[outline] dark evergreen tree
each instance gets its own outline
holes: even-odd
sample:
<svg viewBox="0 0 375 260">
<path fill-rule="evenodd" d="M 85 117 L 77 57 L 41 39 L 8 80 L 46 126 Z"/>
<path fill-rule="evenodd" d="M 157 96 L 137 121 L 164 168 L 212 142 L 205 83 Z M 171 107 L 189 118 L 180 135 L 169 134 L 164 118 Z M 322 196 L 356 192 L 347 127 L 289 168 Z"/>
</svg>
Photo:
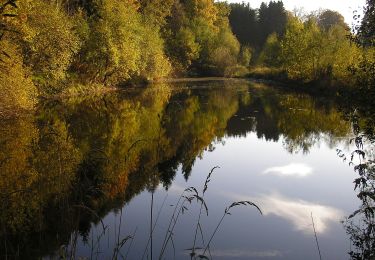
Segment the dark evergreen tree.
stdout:
<svg viewBox="0 0 375 260">
<path fill-rule="evenodd" d="M 249 4 L 242 3 L 242 4 L 236 3 L 230 5 L 231 9 L 231 12 L 229 16 L 230 22 L 231 27 L 233 32 L 242 45 L 255 46 L 258 44 L 259 40 L 258 36 L 257 15 L 255 10 L 251 8 Z"/>
<path fill-rule="evenodd" d="M 364 12 L 364 16 L 361 25 L 360 24 L 358 35 L 364 45 L 371 46 L 375 46 L 375 0 L 367 0 L 367 3 Z M 360 18 L 359 15 L 358 18 Z"/>
<path fill-rule="evenodd" d="M 263 46 L 267 38 L 270 34 L 275 33 L 280 37 L 284 35 L 287 21 L 287 13 L 285 9 L 282 1 L 276 2 L 272 1 L 267 5 L 266 3 L 262 3 L 259 10 L 259 30 L 260 36 L 259 34 L 260 41 L 258 45 Z"/>
<path fill-rule="evenodd" d="M 284 36 L 287 20 L 287 13 L 282 2 L 280 1 L 276 2 L 272 1 L 268 4 L 263 2 L 258 10 L 251 8 L 249 4 L 231 4 L 231 12 L 229 16 L 230 22 L 233 32 L 239 40 L 241 44 L 250 46 L 256 49 L 261 49 L 270 34 L 275 33 L 280 37 Z"/>
</svg>

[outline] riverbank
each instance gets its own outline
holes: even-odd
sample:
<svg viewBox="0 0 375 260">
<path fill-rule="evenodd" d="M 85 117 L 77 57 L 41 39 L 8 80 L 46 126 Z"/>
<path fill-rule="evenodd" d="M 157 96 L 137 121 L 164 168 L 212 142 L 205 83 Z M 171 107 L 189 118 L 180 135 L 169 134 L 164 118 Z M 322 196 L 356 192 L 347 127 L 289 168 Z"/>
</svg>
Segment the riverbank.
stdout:
<svg viewBox="0 0 375 260">
<path fill-rule="evenodd" d="M 301 79 L 296 80 L 288 78 L 287 74 L 282 69 L 274 68 L 261 67 L 257 67 L 250 70 L 246 77 L 249 79 L 254 80 L 260 82 L 264 82 L 270 85 L 282 86 L 291 90 L 297 91 L 301 91 L 313 95 L 317 95 L 332 96 L 341 95 L 345 93 L 349 93 L 353 91 L 353 86 L 343 82 L 329 78 L 323 78 L 318 80 L 308 81 Z"/>
<path fill-rule="evenodd" d="M 262 83 L 277 88 L 295 92 L 301 92 L 316 96 L 325 96 L 334 98 L 348 93 L 351 91 L 348 87 L 323 81 L 315 82 L 306 82 L 287 79 L 280 70 L 276 70 L 268 69 L 269 70 L 256 71 L 252 71 L 245 77 L 230 78 L 228 77 L 204 77 L 194 78 L 190 77 L 184 78 L 171 78 L 159 79 L 154 81 L 144 82 L 139 82 L 127 85 L 117 86 L 107 86 L 100 84 L 92 84 L 88 85 L 74 84 L 68 87 L 61 93 L 48 95 L 41 95 L 36 99 L 34 107 L 27 110 L 15 108 L 11 109 L 0 109 L 0 118 L 3 119 L 17 117 L 23 114 L 32 112 L 38 104 L 40 100 L 61 100 L 75 98 L 96 96 L 120 90 L 127 90 L 137 88 L 147 88 L 147 86 L 154 84 L 172 84 L 177 83 L 202 82 L 228 82 L 226 83 L 246 81 L 257 83 Z"/>
</svg>

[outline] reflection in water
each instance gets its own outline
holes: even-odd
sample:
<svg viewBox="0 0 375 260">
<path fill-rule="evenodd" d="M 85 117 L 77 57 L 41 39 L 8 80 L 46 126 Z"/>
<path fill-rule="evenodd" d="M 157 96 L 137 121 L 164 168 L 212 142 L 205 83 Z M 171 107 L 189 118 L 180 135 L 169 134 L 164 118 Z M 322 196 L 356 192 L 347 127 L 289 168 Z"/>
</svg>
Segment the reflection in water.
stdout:
<svg viewBox="0 0 375 260">
<path fill-rule="evenodd" d="M 90 247 L 92 225 L 101 225 L 100 221 L 112 211 L 118 211 L 144 190 L 154 190 L 159 184 L 169 189 L 180 168 L 185 180 L 189 178 L 197 158 L 201 158 L 205 151 L 215 151 L 215 145 L 228 136 L 244 137 L 250 132 L 256 132 L 258 137 L 270 141 L 285 140 L 284 147 L 290 154 L 301 150 L 305 153 L 324 136 L 330 136 L 329 143 L 333 148 L 338 137 L 345 136 L 351 128 L 332 104 L 316 101 L 310 97 L 300 94 L 286 94 L 258 84 L 255 88 L 247 83 L 237 82 L 211 83 L 205 87 L 178 84 L 174 86 L 160 85 L 145 89 L 112 93 L 97 97 L 75 98 L 63 101 L 52 100 L 42 103 L 34 117 L 27 116 L 0 122 L 0 196 L 0 256 L 31 259 L 49 255 L 61 256 L 60 248 L 69 248 L 71 256 L 86 254 L 85 250 L 75 247 L 79 236 Z M 265 196 L 257 199 L 266 214 L 273 214 L 289 220 L 300 230 L 308 230 L 309 213 L 313 211 L 317 224 L 318 232 L 325 232 L 329 221 L 337 220 L 340 212 L 332 208 L 277 196 Z M 265 173 L 286 176 L 309 176 L 313 171 L 306 165 L 292 164 L 286 166 L 270 168 Z M 236 252 L 244 257 L 278 256 L 278 251 Z M 222 251 L 230 258 L 233 251 Z"/>
<path fill-rule="evenodd" d="M 72 242 L 71 234 L 79 234 L 88 240 L 91 222 L 96 223 L 111 210 L 122 208 L 124 204 L 144 189 L 153 189 L 159 182 L 168 187 L 173 179 L 178 166 L 182 166 L 184 175 L 188 178 L 195 160 L 214 140 L 218 140 L 223 136 L 227 120 L 234 114 L 238 106 L 237 93 L 225 89 L 195 92 L 175 90 L 172 97 L 169 86 L 160 86 L 155 88 L 125 93 L 119 92 L 92 99 L 74 100 L 64 103 L 54 101 L 43 103 L 34 120 L 19 118 L 12 122 L 2 122 L 1 133 L 1 178 L 0 182 L 1 198 L 1 240 L 8 243 L 1 243 L 1 254 L 23 258 L 27 256 L 32 258 L 51 253 L 62 245 Z"/>
<path fill-rule="evenodd" d="M 319 143 L 325 136 L 330 137 L 326 140 L 332 148 L 336 148 L 337 141 L 341 137 L 345 137 L 350 131 L 350 125 L 343 118 L 341 112 L 338 111 L 331 100 L 324 99 L 320 100 L 315 100 L 303 94 L 281 94 L 272 89 L 266 87 L 262 85 L 258 85 L 256 91 L 247 102 L 241 102 L 236 116 L 231 118 L 228 123 L 228 132 L 229 136 L 246 136 L 250 131 L 254 131 L 259 138 L 263 138 L 268 141 L 279 141 L 283 136 L 285 149 L 291 153 L 297 153 L 301 151 L 308 154 L 310 148 L 315 144 Z"/>
<path fill-rule="evenodd" d="M 354 137 L 351 141 L 356 145 L 352 152 L 349 161 L 357 175 L 354 181 L 354 189 L 358 192 L 357 196 L 361 202 L 360 207 L 350 215 L 344 223 L 347 232 L 354 247 L 349 252 L 351 259 L 359 260 L 364 259 L 375 259 L 375 155 L 374 151 L 375 137 L 375 123 L 374 110 L 375 106 L 373 96 L 369 91 L 367 96 L 357 95 L 354 100 L 350 96 L 350 102 L 351 106 L 347 107 L 347 103 L 343 105 L 343 110 L 350 120 L 352 124 Z M 346 161 L 346 154 L 338 149 L 338 155 Z"/>
<path fill-rule="evenodd" d="M 313 173 L 313 169 L 307 165 L 303 164 L 293 163 L 284 166 L 274 167 L 272 167 L 267 169 L 262 173 L 265 174 L 270 174 L 277 175 L 283 177 L 306 177 L 312 174 Z"/>
<path fill-rule="evenodd" d="M 249 258 L 274 258 L 278 259 L 283 257 L 283 253 L 281 251 L 277 250 L 260 251 L 244 250 L 238 249 L 240 250 L 212 250 L 211 252 L 211 256 L 217 258 L 225 258 L 229 259 L 242 258 L 248 259 Z"/>
<path fill-rule="evenodd" d="M 339 210 L 332 207 L 317 204 L 297 199 L 287 198 L 279 194 L 274 194 L 270 195 L 263 195 L 256 197 L 250 197 L 239 195 L 232 195 L 234 199 L 254 201 L 260 205 L 262 205 L 262 210 L 264 215 L 274 215 L 282 218 L 290 222 L 296 230 L 306 233 L 313 233 L 311 217 L 311 213 L 313 214 L 316 232 L 319 233 L 324 233 L 328 231 L 330 222 L 338 222 L 338 220 L 343 218 L 344 213 Z"/>
</svg>

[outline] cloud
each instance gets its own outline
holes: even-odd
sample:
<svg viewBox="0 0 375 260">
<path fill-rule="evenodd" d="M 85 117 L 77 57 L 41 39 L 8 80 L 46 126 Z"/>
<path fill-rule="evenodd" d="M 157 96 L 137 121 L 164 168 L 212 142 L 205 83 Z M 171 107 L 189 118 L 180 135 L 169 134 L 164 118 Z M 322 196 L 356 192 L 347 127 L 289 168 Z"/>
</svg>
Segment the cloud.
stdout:
<svg viewBox="0 0 375 260">
<path fill-rule="evenodd" d="M 274 167 L 272 167 L 267 169 L 262 173 L 265 174 L 272 174 L 285 177 L 305 177 L 310 175 L 313 173 L 313 169 L 305 164 L 292 163 L 284 166 Z"/>
<path fill-rule="evenodd" d="M 341 211 L 335 208 L 327 206 L 296 199 L 287 198 L 277 194 L 272 194 L 270 195 L 264 195 L 257 197 L 250 197 L 238 195 L 231 195 L 236 200 L 249 200 L 255 202 L 261 209 L 265 216 L 270 215 L 278 216 L 290 222 L 296 230 L 306 233 L 313 233 L 311 214 L 312 213 L 313 215 L 315 227 L 317 233 L 325 233 L 329 228 L 330 222 L 338 222 L 345 214 Z"/>
</svg>

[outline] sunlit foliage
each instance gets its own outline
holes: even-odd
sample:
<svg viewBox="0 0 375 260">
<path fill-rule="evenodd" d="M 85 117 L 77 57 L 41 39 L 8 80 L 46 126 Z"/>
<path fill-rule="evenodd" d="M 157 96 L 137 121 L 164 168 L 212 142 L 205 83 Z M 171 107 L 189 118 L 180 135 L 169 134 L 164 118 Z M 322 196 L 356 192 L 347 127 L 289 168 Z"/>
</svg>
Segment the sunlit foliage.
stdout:
<svg viewBox="0 0 375 260">
<path fill-rule="evenodd" d="M 97 17 L 90 19 L 90 32 L 87 40 L 81 51 L 80 59 L 76 65 L 82 76 L 92 82 L 98 81 L 107 84 L 116 84 L 124 82 L 134 78 L 152 79 L 156 77 L 163 77 L 169 73 L 169 63 L 163 52 L 163 42 L 158 33 L 158 29 L 153 27 L 148 27 L 143 23 L 141 15 L 137 10 L 137 5 L 130 1 L 126 2 L 120 1 L 103 1 L 98 6 L 98 12 Z"/>
<path fill-rule="evenodd" d="M 20 4 L 19 16 L 24 18 L 25 22 L 21 23 L 19 27 L 22 34 L 22 38 L 19 43 L 23 51 L 24 64 L 32 69 L 33 77 L 35 81 L 41 85 L 55 85 L 57 81 L 65 78 L 67 69 L 69 68 L 73 58 L 77 53 L 80 47 L 79 39 L 73 29 L 74 25 L 71 19 L 64 12 L 60 7 L 42 0 L 30 1 L 32 2 L 25 1 Z M 49 92 L 49 89 L 43 89 L 43 91 Z"/>
<path fill-rule="evenodd" d="M 195 0 L 184 1 L 176 0 L 161 1 L 131 0 L 87 0 L 60 0 L 56 1 L 38 0 L 32 1 L 19 0 L 0 2 L 7 5 L 1 10 L 3 17 L 1 24 L 2 61 L 7 57 L 11 62 L 3 62 L 2 66 L 15 83 L 8 83 L 16 89 L 21 88 L 17 96 L 34 95 L 28 86 L 36 85 L 39 95 L 45 96 L 63 93 L 73 85 L 101 84 L 105 86 L 123 85 L 133 82 L 157 80 L 172 75 L 212 75 L 231 76 L 238 68 L 238 63 L 247 64 L 248 55 L 245 51 L 239 57 L 240 45 L 231 30 L 228 19 L 230 8 L 226 3 L 216 3 L 212 0 L 199 1 Z M 5 100 L 12 104 L 10 94 L 6 94 Z M 32 103 L 30 97 L 20 99 Z M 17 108 L 26 105 L 14 103 Z"/>
<path fill-rule="evenodd" d="M 24 66 L 21 53 L 9 40 L 5 39 L 5 40 L 0 41 L 0 49 L 7 54 L 2 56 L 2 60 L 0 63 L 0 114 L 11 114 L 20 109 L 24 110 L 28 110 L 33 108 L 36 102 L 36 98 L 37 94 L 36 89 L 30 77 L 30 70 Z"/>
<path fill-rule="evenodd" d="M 259 56 L 258 60 L 258 64 L 266 65 L 267 66 L 272 67 L 276 67 L 280 66 L 280 65 L 281 44 L 276 33 L 272 33 L 274 34 L 269 35 L 265 43 L 262 51 Z"/>
<path fill-rule="evenodd" d="M 312 17 L 305 22 L 301 21 L 299 17 L 290 16 L 287 25 L 285 37 L 281 39 L 281 48 L 280 57 L 281 65 L 287 73 L 289 78 L 307 81 L 312 81 L 322 79 L 335 79 L 345 81 L 350 79 L 349 67 L 357 62 L 360 54 L 360 50 L 355 45 L 351 43 L 347 37 L 348 33 L 344 27 L 337 24 L 331 26 L 328 30 L 322 29 L 318 25 L 317 20 Z"/>
<path fill-rule="evenodd" d="M 226 75 L 229 68 L 233 66 L 237 65 L 240 46 L 238 41 L 233 34 L 229 25 L 228 17 L 230 10 L 228 5 L 223 3 L 215 3 L 211 0 L 199 1 L 176 1 L 173 7 L 173 12 L 165 29 L 167 54 L 171 57 L 174 67 L 178 68 L 178 73 L 183 74 L 187 70 L 199 75 L 205 74 L 212 75 Z"/>
</svg>

